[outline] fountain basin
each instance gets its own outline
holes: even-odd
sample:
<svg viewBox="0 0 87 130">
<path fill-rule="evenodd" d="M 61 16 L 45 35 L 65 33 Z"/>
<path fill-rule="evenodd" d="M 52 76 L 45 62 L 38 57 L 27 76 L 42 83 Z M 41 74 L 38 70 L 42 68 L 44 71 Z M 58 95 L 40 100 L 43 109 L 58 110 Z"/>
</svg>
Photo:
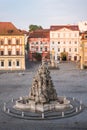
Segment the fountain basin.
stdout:
<svg viewBox="0 0 87 130">
<path fill-rule="evenodd" d="M 34 102 L 36 101 L 28 100 L 28 98 L 25 98 L 25 101 L 24 99 L 20 99 L 16 101 L 16 103 L 14 107 L 16 109 L 24 110 L 35 111 L 45 112 L 46 111 L 59 110 L 68 108 L 72 108 L 72 105 L 70 104 L 70 100 L 69 100 L 64 97 L 58 97 L 58 101 L 51 101 L 48 103 L 43 103 L 45 104 L 39 103 Z"/>
</svg>

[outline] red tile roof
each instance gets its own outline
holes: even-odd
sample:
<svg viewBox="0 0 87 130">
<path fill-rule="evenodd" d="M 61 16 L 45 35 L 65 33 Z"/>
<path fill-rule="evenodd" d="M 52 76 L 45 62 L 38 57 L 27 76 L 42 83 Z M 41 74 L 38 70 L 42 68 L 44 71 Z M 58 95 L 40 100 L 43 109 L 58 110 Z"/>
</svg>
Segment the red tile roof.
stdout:
<svg viewBox="0 0 87 130">
<path fill-rule="evenodd" d="M 48 29 L 40 29 L 42 30 L 38 30 L 30 32 L 29 33 L 29 38 L 49 38 L 50 30 Z"/>
<path fill-rule="evenodd" d="M 57 25 L 59 26 L 52 25 L 54 26 L 50 26 L 50 30 L 59 30 L 63 28 L 65 28 L 69 29 L 73 31 L 79 31 L 79 29 L 78 25 Z"/>
<path fill-rule="evenodd" d="M 24 34 L 28 35 L 29 33 L 30 32 L 25 30 L 19 30 L 24 33 L 22 34 Z"/>
<path fill-rule="evenodd" d="M 19 30 L 10 22 L 0 22 L 0 35 L 23 35 L 23 32 Z"/>
</svg>

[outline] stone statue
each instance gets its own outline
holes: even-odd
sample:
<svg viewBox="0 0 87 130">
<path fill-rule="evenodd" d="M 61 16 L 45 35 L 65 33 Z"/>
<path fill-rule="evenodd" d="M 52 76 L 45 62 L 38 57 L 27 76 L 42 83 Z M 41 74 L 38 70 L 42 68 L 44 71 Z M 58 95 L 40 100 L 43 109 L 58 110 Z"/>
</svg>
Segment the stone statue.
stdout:
<svg viewBox="0 0 87 130">
<path fill-rule="evenodd" d="M 30 93 L 29 94 L 29 99 L 35 101 L 37 103 L 50 103 L 48 102 L 57 100 L 57 94 L 51 79 L 50 73 L 44 61 L 41 66 L 39 68 L 36 75 L 33 79 L 33 81 Z"/>
</svg>

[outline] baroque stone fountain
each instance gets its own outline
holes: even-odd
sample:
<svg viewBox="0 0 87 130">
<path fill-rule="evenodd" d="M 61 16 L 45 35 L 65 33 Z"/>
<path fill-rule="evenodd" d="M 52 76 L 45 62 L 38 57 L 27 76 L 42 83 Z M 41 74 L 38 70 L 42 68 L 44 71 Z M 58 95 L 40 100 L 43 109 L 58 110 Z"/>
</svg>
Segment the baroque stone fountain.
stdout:
<svg viewBox="0 0 87 130">
<path fill-rule="evenodd" d="M 64 97 L 61 97 L 57 96 L 57 92 L 56 91 L 50 75 L 50 72 L 44 61 L 43 62 L 39 68 L 34 78 L 33 77 L 33 81 L 31 89 L 29 93 L 29 96 L 25 97 L 21 97 L 21 99 L 17 100 L 15 105 L 14 107 L 18 109 L 20 109 L 32 111 L 39 111 L 41 112 L 50 111 L 54 109 L 58 110 L 61 109 L 70 108 L 73 106 L 70 103 L 70 101 Z"/>
<path fill-rule="evenodd" d="M 78 114 L 82 111 L 84 107 L 81 101 L 80 102 L 74 98 L 70 98 L 70 97 L 67 98 L 63 96 L 58 96 L 54 85 L 51 78 L 50 73 L 47 66 L 44 61 L 43 61 L 41 65 L 40 65 L 36 74 L 34 78 L 32 84 L 30 92 L 29 90 L 29 94 L 30 95 L 21 97 L 18 99 L 14 99 L 12 98 L 8 103 L 4 103 L 4 105 L 3 109 L 5 113 L 10 115 L 11 116 L 18 118 L 20 118 L 29 120 L 33 120 L 50 119 L 57 119 L 74 116 L 74 115 Z"/>
</svg>

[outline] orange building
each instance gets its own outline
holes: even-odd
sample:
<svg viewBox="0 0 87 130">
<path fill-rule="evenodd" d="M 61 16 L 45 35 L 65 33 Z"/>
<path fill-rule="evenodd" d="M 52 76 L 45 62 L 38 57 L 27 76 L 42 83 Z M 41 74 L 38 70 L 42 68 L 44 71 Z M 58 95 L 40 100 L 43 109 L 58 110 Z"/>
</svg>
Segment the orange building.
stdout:
<svg viewBox="0 0 87 130">
<path fill-rule="evenodd" d="M 34 61 L 32 60 L 37 60 L 35 57 L 37 53 L 38 59 L 39 60 L 43 59 L 42 58 L 49 59 L 50 45 L 50 44 L 49 29 L 43 29 L 39 30 L 33 31 L 29 33 L 28 41 L 29 45 L 29 60 Z M 41 57 L 40 56 L 41 54 Z"/>
<path fill-rule="evenodd" d="M 24 70 L 25 68 L 25 58 L 24 43 L 24 33 L 23 35 L 22 31 L 18 30 L 11 22 L 0 22 L 0 70 Z"/>
</svg>

